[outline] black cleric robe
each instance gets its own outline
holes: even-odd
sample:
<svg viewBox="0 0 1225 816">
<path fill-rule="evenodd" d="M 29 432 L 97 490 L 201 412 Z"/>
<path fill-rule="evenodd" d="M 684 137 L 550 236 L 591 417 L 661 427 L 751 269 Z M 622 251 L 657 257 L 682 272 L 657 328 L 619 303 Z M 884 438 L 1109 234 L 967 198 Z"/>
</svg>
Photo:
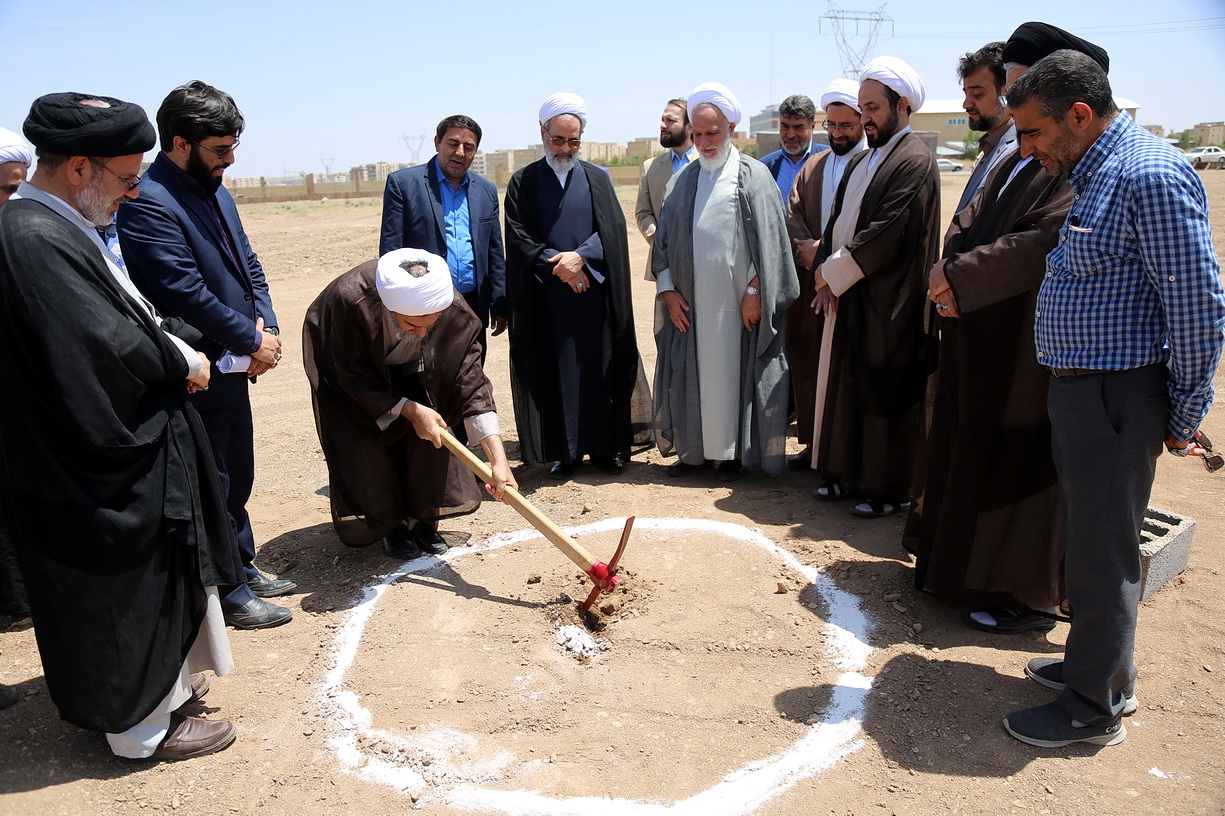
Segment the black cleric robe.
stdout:
<svg viewBox="0 0 1225 816">
<path fill-rule="evenodd" d="M 576 462 L 585 454 L 596 456 L 629 455 L 632 444 L 647 439 L 650 397 L 637 348 L 629 274 L 629 251 L 624 214 L 606 170 L 596 165 L 577 161 L 563 188 L 544 158 L 515 172 L 506 192 L 507 287 L 510 304 L 510 374 L 522 460 L 528 464 L 545 461 Z M 591 290 L 578 293 L 555 277 L 548 259 L 564 251 L 577 251 L 588 261 Z"/>
<path fill-rule="evenodd" d="M 481 367 L 483 326 L 458 292 L 423 340 L 420 370 L 414 365 L 388 365 L 384 318 L 387 313 L 375 286 L 376 260 L 366 262 L 333 280 L 308 308 L 303 327 L 303 361 L 311 387 L 317 431 L 329 471 L 329 495 L 334 529 L 346 546 L 368 546 L 408 519 L 431 521 L 475 512 L 483 498 L 471 472 L 446 449 L 419 439 L 409 420 L 398 416 L 382 430 L 377 422 L 406 398 L 432 407 L 452 428 L 462 425 L 464 418 L 495 411 L 492 388 Z"/>
<path fill-rule="evenodd" d="M 982 194 L 955 216 L 945 238 L 945 273 L 954 292 L 960 318 L 939 318 L 941 341 L 930 428 L 916 476 L 917 496 L 906 523 L 903 543 L 916 557 L 916 587 L 953 600 L 980 606 L 998 605 L 1015 610 L 1056 606 L 1063 600 L 1062 565 L 1064 535 L 1046 402 L 1050 371 L 1037 363 L 1034 342 L 1034 310 L 1048 252 L 1057 244 L 1059 230 L 1070 207 L 1072 192 L 1064 177 L 1051 178 L 1036 161 L 1029 161 L 1007 182 L 1022 157 L 1016 152 L 993 171 Z"/>
<path fill-rule="evenodd" d="M 865 276 L 838 297 L 827 397 L 823 406 L 824 417 L 815 468 L 823 473 L 840 477 L 850 488 L 870 497 L 895 501 L 908 499 L 923 423 L 926 380 L 935 362 L 935 343 L 928 314 L 927 276 L 939 253 L 939 178 L 934 155 L 913 132 L 902 134 L 882 161 L 864 193 L 852 240 L 845 247 Z M 858 166 L 873 155 L 871 148 L 853 157 L 844 175 L 815 262 L 822 265 L 838 247 L 833 245 L 834 228 L 846 202 L 847 185 Z"/>
<path fill-rule="evenodd" d="M 205 432 L 186 392 L 187 365 L 180 351 L 116 282 L 96 245 L 76 226 L 38 201 L 13 200 L 0 211 L 0 368 L 7 395 L 0 403 L 0 492 L 4 522 L 20 561 L 48 689 L 63 718 L 81 727 L 116 734 L 144 719 L 172 688 L 205 614 L 205 585 L 233 585 L 244 576 Z M 194 346 L 202 342 L 200 334 L 176 319 L 162 325 Z"/>
</svg>

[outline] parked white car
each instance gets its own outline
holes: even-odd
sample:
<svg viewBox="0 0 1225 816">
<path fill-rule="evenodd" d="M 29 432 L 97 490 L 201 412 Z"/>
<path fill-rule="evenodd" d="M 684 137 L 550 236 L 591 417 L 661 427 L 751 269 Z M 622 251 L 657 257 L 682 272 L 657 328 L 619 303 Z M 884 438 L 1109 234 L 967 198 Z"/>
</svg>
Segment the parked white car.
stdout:
<svg viewBox="0 0 1225 816">
<path fill-rule="evenodd" d="M 1186 152 L 1187 158 L 1196 169 L 1202 169 L 1213 167 L 1220 169 L 1225 168 L 1225 150 L 1217 146 L 1201 146 Z"/>
<path fill-rule="evenodd" d="M 938 169 L 942 171 L 949 171 L 956 172 L 962 170 L 965 166 L 961 163 L 944 158 L 938 158 L 937 161 Z"/>
</svg>

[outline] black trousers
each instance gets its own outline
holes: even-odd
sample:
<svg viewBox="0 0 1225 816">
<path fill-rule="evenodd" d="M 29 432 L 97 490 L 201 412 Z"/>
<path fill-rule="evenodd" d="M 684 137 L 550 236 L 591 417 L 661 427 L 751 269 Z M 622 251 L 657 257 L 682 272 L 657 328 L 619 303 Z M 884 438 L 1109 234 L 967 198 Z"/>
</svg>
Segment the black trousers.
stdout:
<svg viewBox="0 0 1225 816">
<path fill-rule="evenodd" d="M 256 577 L 257 570 L 254 566 L 255 544 L 246 505 L 253 488 L 254 476 L 253 421 L 248 391 L 244 389 L 242 398 L 235 404 L 199 411 L 208 435 L 231 522 L 248 579 Z M 229 587 L 218 587 L 224 611 L 232 611 L 244 605 L 254 597 L 246 583 Z"/>
<path fill-rule="evenodd" d="M 1123 371 L 1052 379 L 1048 396 L 1054 458 L 1063 497 L 1066 529 L 1065 582 L 1073 618 L 1065 650 L 1063 674 L 1067 686 L 1058 700 L 1070 717 L 1087 724 L 1112 723 L 1121 717 L 1124 690 L 1133 684 L 1136 672 L 1133 662 L 1135 632 L 1140 594 L 1140 532 L 1169 416 L 1168 373 L 1165 364 Z"/>
</svg>

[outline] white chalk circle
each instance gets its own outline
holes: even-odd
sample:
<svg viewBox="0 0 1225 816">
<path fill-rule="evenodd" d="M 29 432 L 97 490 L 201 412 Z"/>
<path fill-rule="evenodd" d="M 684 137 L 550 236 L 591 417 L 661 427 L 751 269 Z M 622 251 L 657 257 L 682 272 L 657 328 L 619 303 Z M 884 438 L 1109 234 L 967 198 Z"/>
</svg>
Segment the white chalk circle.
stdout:
<svg viewBox="0 0 1225 816">
<path fill-rule="evenodd" d="M 406 575 L 430 570 L 438 565 L 438 558 L 412 560 L 365 590 L 359 603 L 347 614 L 334 639 L 333 659 L 316 698 L 330 729 L 327 744 L 344 770 L 365 780 L 392 787 L 417 798 L 435 793 L 449 808 L 524 816 L 737 816 L 748 815 L 800 782 L 829 768 L 864 744 L 861 733 L 866 701 L 872 680 L 861 673 L 873 649 L 866 643 L 870 625 L 855 596 L 839 589 L 823 569 L 807 567 L 756 529 L 729 523 L 704 520 L 637 518 L 634 530 L 695 531 L 715 534 L 760 547 L 811 583 L 827 607 L 825 655 L 840 672 L 822 719 L 807 729 L 803 737 L 781 752 L 751 762 L 725 775 L 717 784 L 686 799 L 670 803 L 592 796 L 557 798 L 531 790 L 498 790 L 480 786 L 482 781 L 492 781 L 523 761 L 508 751 L 481 746 L 480 739 L 448 727 L 409 735 L 374 728 L 371 712 L 363 706 L 359 694 L 345 686 L 345 676 L 354 662 L 364 630 L 387 586 Z M 500 535 L 442 557 L 446 561 L 542 537 L 534 529 Z M 572 536 L 619 531 L 626 521 L 623 517 L 566 529 Z M 429 755 L 429 781 L 419 766 L 397 759 Z M 463 771 L 447 767 L 447 757 L 463 755 Z M 381 747 L 379 751 L 362 750 L 373 743 Z"/>
</svg>

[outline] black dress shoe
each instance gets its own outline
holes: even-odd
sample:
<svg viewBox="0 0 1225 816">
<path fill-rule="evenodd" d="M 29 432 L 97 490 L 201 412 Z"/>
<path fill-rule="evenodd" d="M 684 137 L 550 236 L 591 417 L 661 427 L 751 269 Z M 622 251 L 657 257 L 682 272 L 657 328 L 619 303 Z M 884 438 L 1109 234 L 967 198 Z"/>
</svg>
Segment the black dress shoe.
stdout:
<svg viewBox="0 0 1225 816">
<path fill-rule="evenodd" d="M 624 469 L 624 462 L 619 456 L 603 457 L 592 456 L 590 461 L 609 475 L 618 475 L 622 473 Z"/>
<path fill-rule="evenodd" d="M 436 556 L 441 555 L 448 550 L 448 546 L 433 524 L 419 521 L 416 526 L 409 532 L 417 546 L 423 553 Z"/>
<path fill-rule="evenodd" d="M 806 448 L 788 459 L 788 467 L 793 470 L 800 471 L 811 470 L 811 448 Z"/>
<path fill-rule="evenodd" d="M 719 481 L 728 482 L 738 480 L 743 474 L 743 468 L 739 459 L 721 461 L 717 468 L 717 477 Z"/>
<path fill-rule="evenodd" d="M 552 478 L 561 480 L 570 478 L 579 466 L 579 463 L 564 463 L 558 460 L 550 469 L 549 474 Z"/>
<path fill-rule="evenodd" d="M 237 609 L 224 612 L 223 616 L 226 624 L 238 629 L 260 629 L 274 627 L 288 622 L 294 616 L 291 609 L 270 603 L 260 598 L 256 597 Z"/>
<path fill-rule="evenodd" d="M 701 464 L 694 465 L 678 460 L 667 467 L 667 472 L 670 477 L 677 478 L 682 478 L 690 475 L 696 471 L 711 467 L 712 463 L 710 460 L 706 460 Z"/>
<path fill-rule="evenodd" d="M 8 685 L 0 684 L 0 709 L 6 708 L 16 703 L 19 699 L 19 695 L 16 689 Z"/>
<path fill-rule="evenodd" d="M 414 536 L 402 523 L 387 534 L 382 543 L 382 550 L 388 556 L 402 561 L 406 561 L 421 557 L 425 554 L 420 549 Z"/>
<path fill-rule="evenodd" d="M 172 712 L 170 728 L 150 758 L 164 760 L 183 760 L 215 753 L 229 746 L 236 738 L 236 728 L 231 722 L 222 720 L 215 721 L 183 716 Z"/>
<path fill-rule="evenodd" d="M 254 595 L 263 598 L 275 597 L 291 593 L 298 587 L 296 583 L 286 579 L 273 579 L 259 572 L 258 577 L 253 579 L 248 579 L 246 583 Z"/>
</svg>

